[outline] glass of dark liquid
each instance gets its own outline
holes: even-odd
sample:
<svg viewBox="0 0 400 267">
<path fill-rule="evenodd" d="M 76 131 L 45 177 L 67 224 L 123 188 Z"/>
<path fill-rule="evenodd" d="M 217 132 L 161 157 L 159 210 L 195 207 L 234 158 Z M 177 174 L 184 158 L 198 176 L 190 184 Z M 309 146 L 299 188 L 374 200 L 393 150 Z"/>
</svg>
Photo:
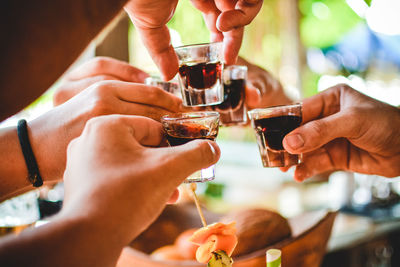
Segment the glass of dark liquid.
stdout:
<svg viewBox="0 0 400 267">
<path fill-rule="evenodd" d="M 295 104 L 293 105 L 281 106 L 259 109 L 255 109 L 248 112 L 249 117 L 251 120 L 255 133 L 262 161 L 264 167 L 285 167 L 300 164 L 303 155 L 300 155 L 289 154 L 283 147 L 282 141 L 287 134 L 300 126 L 302 119 L 302 104 Z"/>
<path fill-rule="evenodd" d="M 223 87 L 222 83 L 223 63 L 222 59 L 223 52 L 222 43 L 210 43 L 206 44 L 188 45 L 174 48 L 179 60 L 179 81 L 184 105 L 193 107 L 196 106 L 206 106 L 220 104 L 223 100 Z"/>
<path fill-rule="evenodd" d="M 145 84 L 148 85 L 158 87 L 164 90 L 165 91 L 175 95 L 181 98 L 181 95 L 179 85 L 177 80 L 171 80 L 167 82 L 162 80 L 161 77 L 157 76 L 152 76 L 145 79 Z"/>
<path fill-rule="evenodd" d="M 228 126 L 244 124 L 247 122 L 247 110 L 245 106 L 245 94 L 247 74 L 247 67 L 238 65 L 227 66 L 224 70 L 223 80 L 224 88 L 224 100 L 221 104 L 211 107 L 220 113 L 220 119 L 221 125 Z"/>
<path fill-rule="evenodd" d="M 166 133 L 167 140 L 170 146 L 178 146 L 197 139 L 207 139 L 213 141 L 216 139 L 219 127 L 219 112 L 191 112 L 189 113 L 180 113 L 164 116 L 161 118 L 161 122 Z M 214 165 L 196 172 L 189 176 L 184 183 L 203 182 L 213 180 L 215 177 Z"/>
</svg>

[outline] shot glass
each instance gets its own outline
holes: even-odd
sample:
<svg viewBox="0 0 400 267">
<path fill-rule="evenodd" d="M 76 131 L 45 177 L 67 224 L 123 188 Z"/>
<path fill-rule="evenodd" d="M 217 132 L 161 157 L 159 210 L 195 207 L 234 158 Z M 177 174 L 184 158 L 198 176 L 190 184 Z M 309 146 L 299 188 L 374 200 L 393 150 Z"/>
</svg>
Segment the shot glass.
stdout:
<svg viewBox="0 0 400 267">
<path fill-rule="evenodd" d="M 181 98 L 181 95 L 179 86 L 178 81 L 174 80 L 169 81 L 167 82 L 162 80 L 160 77 L 156 76 L 152 76 L 145 79 L 145 84 L 147 85 L 159 87 L 165 91 L 175 95 Z"/>
<path fill-rule="evenodd" d="M 255 133 L 262 161 L 264 167 L 285 167 L 299 164 L 302 159 L 302 155 L 291 154 L 284 150 L 282 142 L 285 136 L 290 132 L 299 127 L 302 121 L 302 104 L 295 104 L 293 105 L 281 106 L 259 109 L 255 109 L 248 112 L 249 117 L 251 120 Z"/>
<path fill-rule="evenodd" d="M 223 54 L 222 43 L 210 43 L 206 44 L 188 45 L 186 46 L 176 47 L 175 50 L 179 60 L 179 81 L 181 89 L 183 104 L 186 106 L 206 106 L 220 104 L 223 100 L 223 87 L 222 83 L 223 63 Z"/>
<path fill-rule="evenodd" d="M 214 110 L 220 112 L 220 119 L 221 125 L 227 126 L 245 124 L 247 121 L 247 110 L 245 106 L 245 93 L 247 74 L 247 67 L 238 65 L 233 65 L 225 67 L 224 72 L 223 78 L 224 92 L 224 100 L 220 105 L 212 106 Z"/>
<path fill-rule="evenodd" d="M 215 141 L 218 133 L 219 125 L 219 112 L 191 112 L 189 113 L 179 113 L 163 116 L 161 120 L 166 136 L 168 142 L 170 146 L 176 146 L 181 145 L 196 139 L 206 139 Z M 203 182 L 213 180 L 215 177 L 215 164 L 207 168 L 197 171 L 188 177 L 184 183 Z"/>
</svg>

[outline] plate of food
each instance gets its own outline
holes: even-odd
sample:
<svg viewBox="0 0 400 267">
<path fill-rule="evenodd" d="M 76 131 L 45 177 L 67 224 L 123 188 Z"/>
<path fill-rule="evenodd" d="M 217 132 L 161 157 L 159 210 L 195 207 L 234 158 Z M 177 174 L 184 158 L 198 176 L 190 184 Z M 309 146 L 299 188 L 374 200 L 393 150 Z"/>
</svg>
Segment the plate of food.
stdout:
<svg viewBox="0 0 400 267">
<path fill-rule="evenodd" d="M 282 250 L 282 267 L 319 266 L 324 256 L 336 213 L 324 210 L 306 213 L 296 217 L 287 219 L 273 211 L 264 209 L 248 209 L 237 211 L 224 215 L 214 214 L 204 209 L 202 215 L 203 219 L 199 221 L 199 215 L 195 205 L 190 204 L 167 206 L 156 221 L 127 247 L 122 252 L 117 265 L 119 267 L 137 266 L 144 267 L 178 267 L 182 266 L 191 267 L 207 266 L 212 267 L 247 267 L 266 266 L 265 254 L 268 249 L 274 248 Z M 204 221 L 213 222 L 208 224 Z"/>
</svg>

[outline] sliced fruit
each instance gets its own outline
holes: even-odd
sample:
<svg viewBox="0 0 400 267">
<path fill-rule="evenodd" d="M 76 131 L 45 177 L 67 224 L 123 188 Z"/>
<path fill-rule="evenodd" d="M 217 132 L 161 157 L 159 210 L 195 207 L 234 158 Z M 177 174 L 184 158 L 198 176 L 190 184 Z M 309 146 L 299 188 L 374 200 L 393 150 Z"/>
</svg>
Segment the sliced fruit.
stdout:
<svg viewBox="0 0 400 267">
<path fill-rule="evenodd" d="M 200 245 L 204 243 L 208 238 L 211 235 L 215 234 L 220 235 L 218 234 L 229 235 L 235 235 L 236 233 L 235 222 L 233 222 L 228 224 L 220 223 L 216 223 L 208 225 L 199 229 L 194 233 L 190 239 L 190 241 L 196 244 Z"/>
<path fill-rule="evenodd" d="M 224 224 L 222 223 L 216 223 L 202 228 L 196 231 L 190 239 L 190 241 L 200 246 L 199 247 L 196 252 L 196 261 L 203 263 L 207 263 L 212 258 L 213 252 L 221 250 L 225 252 L 229 256 L 231 255 L 235 248 L 237 244 L 237 238 L 235 234 L 235 223 Z"/>
<path fill-rule="evenodd" d="M 207 267 L 232 267 L 233 260 L 223 251 L 219 250 L 218 251 L 212 252 L 212 256 L 208 263 Z"/>
</svg>

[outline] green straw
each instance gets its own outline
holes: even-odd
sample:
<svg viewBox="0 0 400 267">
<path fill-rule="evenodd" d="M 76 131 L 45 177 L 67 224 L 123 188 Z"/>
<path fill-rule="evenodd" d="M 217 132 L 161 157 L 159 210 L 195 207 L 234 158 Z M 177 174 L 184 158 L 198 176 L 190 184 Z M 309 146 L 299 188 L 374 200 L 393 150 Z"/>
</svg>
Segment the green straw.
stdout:
<svg viewBox="0 0 400 267">
<path fill-rule="evenodd" d="M 266 253 L 266 259 L 267 263 L 266 266 L 269 267 L 281 267 L 281 250 L 277 249 L 269 249 Z"/>
</svg>

